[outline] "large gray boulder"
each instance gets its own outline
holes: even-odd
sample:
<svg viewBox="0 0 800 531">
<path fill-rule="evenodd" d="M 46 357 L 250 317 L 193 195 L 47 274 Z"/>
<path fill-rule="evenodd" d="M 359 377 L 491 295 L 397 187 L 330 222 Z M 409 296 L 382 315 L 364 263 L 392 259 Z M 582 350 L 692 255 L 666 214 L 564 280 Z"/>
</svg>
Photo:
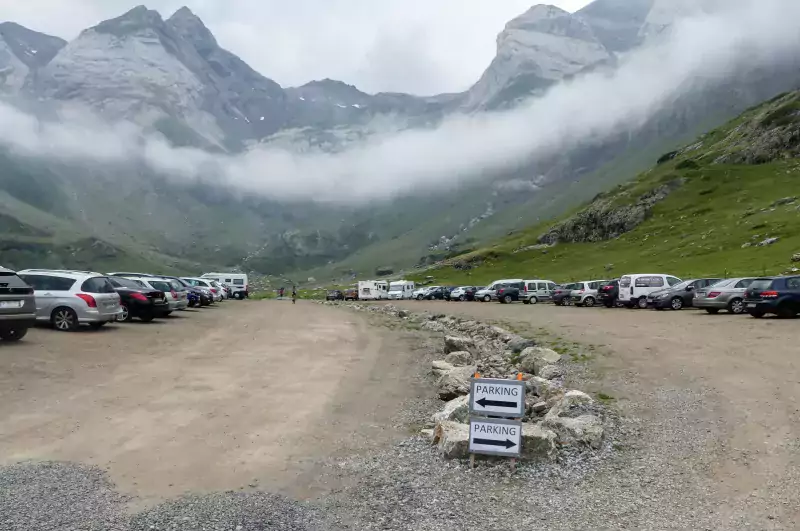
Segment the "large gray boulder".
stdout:
<svg viewBox="0 0 800 531">
<path fill-rule="evenodd" d="M 432 366 L 431 371 L 435 376 L 440 377 L 445 373 L 455 368 L 455 366 L 445 361 L 441 360 L 436 360 L 431 363 Z"/>
<path fill-rule="evenodd" d="M 561 399 L 556 402 L 547 414 L 547 419 L 552 419 L 560 417 L 575 417 L 577 412 L 581 411 L 581 406 L 587 406 L 593 404 L 593 399 L 587 394 L 581 391 L 575 390 L 570 390 Z"/>
<path fill-rule="evenodd" d="M 446 458 L 450 459 L 467 457 L 469 454 L 469 439 L 470 429 L 468 424 L 464 424 L 448 421 L 442 421 L 437 424 L 434 430 L 434 436 L 433 443 L 437 445 L 439 452 Z"/>
<path fill-rule="evenodd" d="M 557 454 L 557 448 L 556 443 L 557 437 L 556 433 L 537 424 L 532 424 L 524 423 L 522 431 L 522 456 L 524 459 L 544 461 L 550 461 L 554 460 Z"/>
<path fill-rule="evenodd" d="M 444 325 L 436 321 L 427 321 L 422 325 L 422 329 L 433 332 L 442 332 L 446 329 Z"/>
<path fill-rule="evenodd" d="M 583 445 L 597 449 L 601 446 L 604 433 L 604 429 L 601 421 L 597 416 L 591 415 L 584 415 L 574 418 L 555 417 L 550 419 L 549 414 L 543 423 L 544 427 L 553 430 L 557 436 L 558 443 L 562 445 Z"/>
<path fill-rule="evenodd" d="M 444 340 L 444 350 L 446 355 L 455 352 L 462 352 L 466 351 L 471 353 L 475 351 L 475 342 L 471 338 L 454 336 L 446 336 Z"/>
<path fill-rule="evenodd" d="M 469 419 L 469 395 L 465 395 L 454 399 L 446 403 L 443 409 L 431 416 L 434 423 L 438 423 L 444 421 L 450 421 L 462 423 L 468 423 Z"/>
<path fill-rule="evenodd" d="M 471 353 L 467 351 L 458 351 L 450 353 L 446 356 L 444 361 L 451 365 L 455 367 L 460 367 L 472 365 L 474 361 Z"/>
<path fill-rule="evenodd" d="M 437 390 L 439 398 L 443 400 L 449 401 L 460 396 L 468 394 L 470 390 L 470 380 L 478 368 L 474 366 L 458 367 L 450 370 L 442 374 L 437 383 Z"/>
<path fill-rule="evenodd" d="M 561 359 L 561 355 L 551 349 L 533 346 L 523 349 L 520 354 L 520 366 L 523 371 L 538 374 L 542 366 L 558 363 Z"/>
<path fill-rule="evenodd" d="M 564 372 L 563 367 L 556 365 L 547 365 L 539 369 L 539 376 L 543 378 L 548 380 L 552 380 L 563 376 Z"/>
<path fill-rule="evenodd" d="M 535 347 L 536 344 L 534 340 L 520 337 L 521 336 L 514 336 L 507 344 L 507 348 L 516 354 L 524 352 L 527 349 L 531 347 Z"/>
<path fill-rule="evenodd" d="M 550 381 L 538 376 L 534 376 L 526 380 L 526 390 L 532 395 L 539 397 L 544 400 L 547 400 L 555 396 L 561 392 L 562 388 L 554 382 Z"/>
</svg>

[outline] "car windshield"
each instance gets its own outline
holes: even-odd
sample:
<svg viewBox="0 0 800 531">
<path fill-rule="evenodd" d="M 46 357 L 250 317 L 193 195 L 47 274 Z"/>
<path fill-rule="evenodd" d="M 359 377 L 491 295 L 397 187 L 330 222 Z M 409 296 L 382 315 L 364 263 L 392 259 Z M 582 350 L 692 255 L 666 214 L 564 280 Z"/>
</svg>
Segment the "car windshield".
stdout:
<svg viewBox="0 0 800 531">
<path fill-rule="evenodd" d="M 695 281 L 684 281 L 672 287 L 671 289 L 678 290 L 684 289 L 690 285 L 690 284 Z"/>
<path fill-rule="evenodd" d="M 114 287 L 121 288 L 136 289 L 140 289 L 144 286 L 142 284 L 130 279 L 115 277 L 110 277 L 109 280 Z"/>
<path fill-rule="evenodd" d="M 149 283 L 154 289 L 167 292 L 172 291 L 172 287 L 168 282 L 164 281 L 150 281 Z"/>
<path fill-rule="evenodd" d="M 402 291 L 405 284 L 401 283 L 393 283 L 389 285 L 389 290 L 392 291 Z"/>
</svg>

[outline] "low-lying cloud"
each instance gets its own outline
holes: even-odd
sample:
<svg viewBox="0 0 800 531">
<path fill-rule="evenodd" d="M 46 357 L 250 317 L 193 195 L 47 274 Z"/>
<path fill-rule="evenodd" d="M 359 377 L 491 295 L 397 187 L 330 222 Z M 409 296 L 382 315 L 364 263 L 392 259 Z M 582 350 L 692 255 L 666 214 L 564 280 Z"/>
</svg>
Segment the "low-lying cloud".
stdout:
<svg viewBox="0 0 800 531">
<path fill-rule="evenodd" d="M 663 41 L 630 54 L 613 73 L 593 73 L 552 89 L 542 98 L 530 100 L 513 111 L 449 118 L 435 129 L 402 131 L 373 137 L 337 153 L 309 152 L 299 154 L 269 146 L 238 155 L 211 154 L 197 149 L 172 147 L 160 138 L 145 138 L 133 124 L 104 125 L 81 116 L 67 117 L 59 123 L 40 121 L 9 106 L 0 105 L 0 143 L 22 154 L 64 160 L 144 163 L 156 171 L 179 178 L 202 179 L 274 199 L 360 201 L 434 189 L 481 178 L 485 173 L 512 168 L 535 157 L 545 157 L 622 131 L 634 130 L 689 89 L 722 81 L 738 72 L 778 62 L 800 53 L 800 32 L 795 21 L 800 20 L 800 2 L 789 0 L 732 0 L 724 11 L 684 20 Z"/>
</svg>

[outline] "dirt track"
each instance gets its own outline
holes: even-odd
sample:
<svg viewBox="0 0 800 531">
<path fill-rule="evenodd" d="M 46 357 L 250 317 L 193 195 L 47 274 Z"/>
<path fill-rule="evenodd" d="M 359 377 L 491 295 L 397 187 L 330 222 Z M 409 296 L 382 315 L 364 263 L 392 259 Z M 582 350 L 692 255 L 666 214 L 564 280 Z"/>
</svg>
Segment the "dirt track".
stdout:
<svg viewBox="0 0 800 531">
<path fill-rule="evenodd" d="M 308 303 L 230 301 L 218 307 L 183 313 L 169 320 L 115 325 L 96 331 L 65 334 L 43 329 L 33 330 L 21 344 L 0 344 L 0 465 L 27 459 L 76 461 L 105 467 L 122 492 L 134 496 L 134 505 L 144 505 L 187 491 L 203 492 L 256 487 L 303 498 L 314 495 L 316 474 L 312 472 L 315 460 L 374 447 L 408 433 L 393 428 L 392 414 L 400 400 L 409 394 L 411 356 L 401 354 L 395 341 L 386 341 L 389 331 L 369 328 L 362 317 Z"/>
<path fill-rule="evenodd" d="M 798 472 L 800 435 L 800 320 L 756 319 L 719 314 L 715 317 L 699 311 L 665 312 L 615 309 L 587 309 L 546 305 L 531 306 L 472 303 L 408 302 L 400 305 L 416 311 L 424 310 L 469 316 L 480 320 L 512 323 L 532 331 L 542 329 L 577 342 L 600 346 L 605 353 L 596 357 L 593 364 L 601 376 L 597 387 L 625 399 L 622 405 L 634 408 L 637 415 L 649 416 L 655 425 L 659 425 L 658 411 L 648 406 L 659 389 L 687 389 L 702 393 L 706 401 L 694 422 L 700 430 L 719 431 L 707 456 L 698 456 L 696 470 L 711 487 L 719 501 L 721 517 L 735 519 L 742 507 L 757 504 L 761 513 L 782 516 L 782 522 L 800 522 L 800 476 Z"/>
</svg>

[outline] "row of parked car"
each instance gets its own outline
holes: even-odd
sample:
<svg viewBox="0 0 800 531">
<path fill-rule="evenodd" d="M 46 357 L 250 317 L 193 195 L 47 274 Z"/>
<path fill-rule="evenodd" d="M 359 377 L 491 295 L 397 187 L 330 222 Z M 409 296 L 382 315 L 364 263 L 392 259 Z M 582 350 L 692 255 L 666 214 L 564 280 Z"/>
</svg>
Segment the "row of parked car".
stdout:
<svg viewBox="0 0 800 531">
<path fill-rule="evenodd" d="M 705 278 L 686 280 L 667 274 L 630 274 L 611 280 L 594 280 L 563 284 L 558 284 L 549 280 L 532 280 L 512 279 L 496 281 L 487 287 L 473 286 L 430 286 L 413 292 L 416 300 L 470 301 L 535 304 L 542 302 L 551 302 L 557 305 L 591 307 L 602 305 L 608 308 L 620 307 L 663 310 L 680 310 L 691 307 L 703 309 L 712 315 L 724 311 L 737 315 L 746 313 L 758 318 L 773 314 L 783 317 L 794 317 L 800 314 L 800 276 L 720 278 Z"/>
<path fill-rule="evenodd" d="M 83 325 L 98 329 L 110 322 L 118 321 L 129 322 L 135 318 L 146 321 L 168 316 L 174 312 L 193 307 L 207 306 L 229 298 L 243 299 L 248 295 L 247 276 L 242 274 L 209 273 L 199 277 L 178 277 L 126 272 L 103 274 L 94 272 L 70 270 L 30 269 L 17 272 L 0 267 L 0 340 L 13 341 L 21 340 L 36 323 L 47 324 L 60 331 L 74 331 Z"/>
</svg>

